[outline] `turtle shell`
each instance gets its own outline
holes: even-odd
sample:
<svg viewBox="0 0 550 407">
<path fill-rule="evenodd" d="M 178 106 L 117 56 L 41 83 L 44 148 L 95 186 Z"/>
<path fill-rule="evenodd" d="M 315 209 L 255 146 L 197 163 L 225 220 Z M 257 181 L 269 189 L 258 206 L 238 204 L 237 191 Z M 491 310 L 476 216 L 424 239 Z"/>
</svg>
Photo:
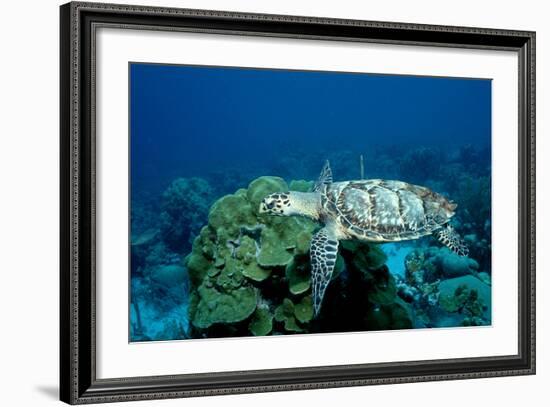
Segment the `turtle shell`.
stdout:
<svg viewBox="0 0 550 407">
<path fill-rule="evenodd" d="M 362 180 L 328 184 L 321 193 L 321 199 L 324 215 L 329 219 L 334 219 L 346 235 L 362 240 L 371 241 L 387 242 L 414 239 L 427 235 L 440 228 L 453 216 L 456 205 L 441 195 L 427 188 L 399 181 L 377 180 Z"/>
</svg>

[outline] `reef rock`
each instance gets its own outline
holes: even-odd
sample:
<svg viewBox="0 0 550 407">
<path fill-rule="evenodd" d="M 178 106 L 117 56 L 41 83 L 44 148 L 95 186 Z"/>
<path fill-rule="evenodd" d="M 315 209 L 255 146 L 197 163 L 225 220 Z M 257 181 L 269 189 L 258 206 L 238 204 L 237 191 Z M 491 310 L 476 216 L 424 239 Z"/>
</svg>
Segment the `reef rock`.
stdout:
<svg viewBox="0 0 550 407">
<path fill-rule="evenodd" d="M 458 255 L 454 253 L 446 247 L 431 247 L 416 249 L 407 255 L 405 259 L 406 273 L 407 280 L 412 283 L 416 284 L 433 282 L 439 279 L 456 277 L 465 275 L 476 274 L 479 267 L 478 263 L 473 258 Z"/>
<path fill-rule="evenodd" d="M 491 287 L 476 277 L 471 275 L 443 280 L 439 285 L 440 297 L 440 303 L 447 312 L 460 312 L 469 317 L 481 317 L 490 322 L 491 312 Z"/>
<path fill-rule="evenodd" d="M 446 277 L 454 277 L 471 274 L 477 271 L 479 267 L 478 263 L 473 258 L 458 255 L 446 248 L 440 248 L 437 260 L 441 269 L 442 274 Z"/>
</svg>

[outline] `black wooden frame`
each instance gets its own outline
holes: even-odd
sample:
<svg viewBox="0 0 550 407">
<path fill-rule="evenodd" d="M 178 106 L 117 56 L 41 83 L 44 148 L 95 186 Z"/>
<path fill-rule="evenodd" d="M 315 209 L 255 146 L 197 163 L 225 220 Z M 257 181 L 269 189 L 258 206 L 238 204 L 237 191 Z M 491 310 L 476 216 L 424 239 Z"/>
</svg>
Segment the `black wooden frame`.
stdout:
<svg viewBox="0 0 550 407">
<path fill-rule="evenodd" d="M 60 399 L 72 404 L 304 389 L 529 374 L 535 374 L 535 32 L 519 31 L 287 16 L 73 2 L 61 6 L 60 71 L 61 184 L 60 301 Z M 96 379 L 95 318 L 95 108 L 94 36 L 96 27 L 106 25 L 132 29 L 167 30 L 329 40 L 406 44 L 516 51 L 519 57 L 519 192 L 519 265 L 519 349 L 516 355 L 490 357 L 279 369 L 233 372 L 104 379 Z"/>
</svg>

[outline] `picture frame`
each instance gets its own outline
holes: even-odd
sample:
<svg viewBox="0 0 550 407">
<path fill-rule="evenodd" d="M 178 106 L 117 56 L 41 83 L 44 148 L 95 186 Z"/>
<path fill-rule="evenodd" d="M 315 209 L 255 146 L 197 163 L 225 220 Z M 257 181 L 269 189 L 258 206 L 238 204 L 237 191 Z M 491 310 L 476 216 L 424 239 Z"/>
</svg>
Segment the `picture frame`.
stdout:
<svg viewBox="0 0 550 407">
<path fill-rule="evenodd" d="M 75 2 L 60 7 L 60 134 L 61 154 L 60 177 L 60 399 L 69 404 L 109 402 L 338 387 L 535 374 L 535 32 L 522 31 L 291 16 Z M 509 267 L 517 276 L 518 321 L 517 330 L 517 353 L 503 355 L 297 367 L 122 377 L 98 378 L 97 316 L 96 309 L 98 296 L 96 246 L 98 214 L 95 196 L 98 189 L 97 162 L 101 161 L 96 144 L 97 83 L 95 59 L 97 28 L 106 26 L 143 32 L 159 31 L 230 35 L 259 38 L 304 39 L 348 43 L 428 47 L 485 51 L 505 51 L 518 54 L 518 141 L 517 195 L 513 194 L 518 203 L 517 270 L 511 263 Z"/>
</svg>

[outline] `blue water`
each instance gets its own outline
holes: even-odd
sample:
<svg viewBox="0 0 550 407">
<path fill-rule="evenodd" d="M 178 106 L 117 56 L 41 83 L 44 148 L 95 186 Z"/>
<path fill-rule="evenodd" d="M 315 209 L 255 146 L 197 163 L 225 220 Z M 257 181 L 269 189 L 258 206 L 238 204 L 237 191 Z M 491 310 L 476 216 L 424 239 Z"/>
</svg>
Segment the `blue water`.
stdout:
<svg viewBox="0 0 550 407">
<path fill-rule="evenodd" d="M 399 179 L 427 186 L 455 200 L 464 211 L 458 211 L 456 219 L 463 235 L 473 235 L 474 245 L 484 239 L 490 241 L 490 199 L 479 194 L 490 187 L 491 163 L 491 80 L 261 69 L 165 65 L 134 63 L 130 67 L 130 120 L 132 239 L 136 239 L 157 228 L 165 238 L 146 253 L 133 251 L 132 276 L 142 287 L 150 270 L 169 265 L 181 265 L 181 260 L 190 250 L 193 239 L 207 220 L 208 207 L 218 198 L 247 186 L 251 180 L 264 175 L 282 176 L 287 181 L 298 179 L 315 180 L 325 159 L 330 159 L 335 180 L 359 179 L 360 175 L 359 156 L 364 155 L 364 177 Z M 170 314 L 168 325 L 180 321 L 182 336 L 190 329 L 185 313 L 185 300 L 175 300 L 163 311 L 158 299 L 149 300 L 136 289 L 133 299 L 143 308 L 138 334 L 134 309 L 131 320 L 132 339 L 174 339 L 174 333 L 160 333 L 159 320 Z M 384 249 L 388 256 L 387 264 L 391 273 L 405 278 L 404 258 L 414 247 L 388 247 Z M 188 191 L 203 191 L 188 197 L 197 207 L 177 201 L 166 202 L 170 185 L 179 178 L 202 184 L 184 184 Z M 487 243 L 478 252 L 479 271 L 490 274 L 490 250 Z M 196 217 L 182 219 L 178 218 L 178 212 L 193 211 Z M 188 282 L 180 282 L 183 292 L 188 289 Z M 160 295 L 160 288 L 154 286 L 154 295 Z M 486 212 L 476 210 L 482 205 Z M 174 308 L 180 313 L 174 318 Z"/>
<path fill-rule="evenodd" d="M 338 157 L 338 152 L 347 150 L 367 154 L 381 147 L 396 147 L 400 150 L 422 146 L 438 147 L 450 152 L 468 143 L 481 149 L 489 148 L 491 139 L 491 80 L 485 80 L 298 71 L 131 64 L 131 150 L 133 182 L 149 182 L 151 188 L 166 184 L 172 176 L 202 176 L 211 172 L 232 170 L 262 176 L 270 166 L 278 166 L 282 159 L 290 153 L 294 155 L 320 153 L 314 174 L 301 172 L 296 177 L 315 176 L 325 158 Z M 341 164 L 333 159 L 335 173 Z M 379 174 L 368 174 L 373 178 Z"/>
</svg>

